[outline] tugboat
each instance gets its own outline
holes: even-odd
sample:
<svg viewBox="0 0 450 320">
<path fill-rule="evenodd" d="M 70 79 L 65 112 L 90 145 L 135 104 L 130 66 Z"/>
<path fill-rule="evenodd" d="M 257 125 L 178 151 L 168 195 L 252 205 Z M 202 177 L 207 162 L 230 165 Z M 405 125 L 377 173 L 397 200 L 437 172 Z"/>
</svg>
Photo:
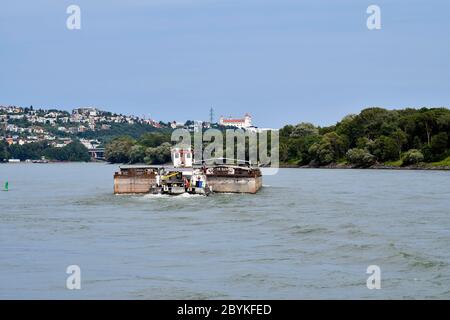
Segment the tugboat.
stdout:
<svg viewBox="0 0 450 320">
<path fill-rule="evenodd" d="M 188 183 L 187 191 L 192 194 L 208 195 L 212 193 L 212 189 L 208 182 L 207 183 L 207 178 L 205 174 L 202 169 L 194 169 L 190 180 L 187 181 Z"/>
<path fill-rule="evenodd" d="M 207 185 L 206 181 L 206 177 L 202 171 L 197 169 L 188 170 L 184 170 L 170 171 L 170 168 L 166 173 L 165 171 L 160 175 L 156 185 L 152 189 L 152 193 L 159 193 L 164 194 L 177 195 L 185 193 L 193 194 L 208 195 L 211 193 L 211 188 Z"/>
</svg>

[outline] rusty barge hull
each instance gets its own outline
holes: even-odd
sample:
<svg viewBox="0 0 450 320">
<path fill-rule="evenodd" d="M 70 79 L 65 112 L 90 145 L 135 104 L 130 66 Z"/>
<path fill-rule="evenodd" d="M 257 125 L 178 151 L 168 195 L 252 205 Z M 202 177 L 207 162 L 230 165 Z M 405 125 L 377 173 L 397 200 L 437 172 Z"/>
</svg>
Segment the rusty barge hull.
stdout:
<svg viewBox="0 0 450 320">
<path fill-rule="evenodd" d="M 114 178 L 114 194 L 145 194 L 151 192 L 152 186 L 156 184 L 156 178 L 148 177 L 140 177 L 142 176 L 130 177 L 118 176 Z"/>
<path fill-rule="evenodd" d="M 249 193 L 253 194 L 257 193 L 262 186 L 262 177 L 242 177 L 238 178 L 218 176 L 208 176 L 208 183 L 214 193 Z"/>
<path fill-rule="evenodd" d="M 135 168 L 129 167 L 131 168 L 123 168 L 118 172 L 114 173 L 114 194 L 143 194 L 150 193 L 152 189 L 157 183 L 157 172 L 154 168 L 146 167 Z"/>
<path fill-rule="evenodd" d="M 246 193 L 255 194 L 262 188 L 262 176 L 259 169 L 234 166 L 215 166 L 204 168 L 207 184 L 213 193 Z M 158 188 L 160 181 L 159 177 L 164 167 L 142 166 L 137 167 L 133 166 L 122 166 L 120 170 L 114 174 L 114 194 L 142 194 L 155 193 Z M 186 168 L 182 171 L 190 170 Z M 176 170 L 180 170 L 178 167 Z"/>
<path fill-rule="evenodd" d="M 253 194 L 259 191 L 262 186 L 262 179 L 261 170 L 254 168 L 235 166 L 224 165 L 220 166 L 217 166 L 206 168 L 206 175 L 208 183 L 214 193 L 249 193 Z"/>
</svg>

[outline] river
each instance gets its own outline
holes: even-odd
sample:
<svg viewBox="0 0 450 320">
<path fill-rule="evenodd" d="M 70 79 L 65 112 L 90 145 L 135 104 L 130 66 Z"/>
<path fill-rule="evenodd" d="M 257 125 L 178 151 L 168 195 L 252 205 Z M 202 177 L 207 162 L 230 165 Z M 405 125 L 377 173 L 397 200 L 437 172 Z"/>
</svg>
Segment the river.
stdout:
<svg viewBox="0 0 450 320">
<path fill-rule="evenodd" d="M 277 175 L 264 177 L 263 188 L 257 195 L 215 194 L 209 197 L 195 196 L 113 196 L 113 173 L 118 166 L 96 163 L 70 163 L 66 164 L 0 164 L 0 184 L 9 181 L 9 192 L 0 192 L 0 299 L 99 299 L 337 299 L 450 298 L 450 172 L 432 171 L 281 169 Z M 66 289 L 66 267 L 77 264 L 81 270 L 81 290 Z M 366 268 L 371 265 L 379 266 L 381 273 L 381 289 L 368 290 Z"/>
</svg>

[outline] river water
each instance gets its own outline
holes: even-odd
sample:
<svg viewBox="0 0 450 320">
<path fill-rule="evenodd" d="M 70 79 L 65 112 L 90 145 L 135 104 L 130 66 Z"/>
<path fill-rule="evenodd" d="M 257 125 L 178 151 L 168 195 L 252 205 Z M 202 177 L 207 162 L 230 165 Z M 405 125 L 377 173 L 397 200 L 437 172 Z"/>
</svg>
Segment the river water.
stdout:
<svg viewBox="0 0 450 320">
<path fill-rule="evenodd" d="M 264 177 L 263 188 L 257 195 L 216 194 L 209 197 L 195 196 L 116 196 L 112 195 L 114 164 L 0 164 L 0 182 L 9 181 L 9 192 L 0 192 L 0 298 L 121 299 L 286 299 L 331 299 L 450 298 L 450 172 L 434 171 L 343 170 L 309 169 L 281 169 L 277 175 Z M 66 285 L 66 267 L 77 264 L 81 270 L 81 290 L 67 290 Z M 366 272 L 368 265 L 378 265 L 381 271 L 381 289 L 368 290 L 366 281 L 369 276 Z"/>
</svg>

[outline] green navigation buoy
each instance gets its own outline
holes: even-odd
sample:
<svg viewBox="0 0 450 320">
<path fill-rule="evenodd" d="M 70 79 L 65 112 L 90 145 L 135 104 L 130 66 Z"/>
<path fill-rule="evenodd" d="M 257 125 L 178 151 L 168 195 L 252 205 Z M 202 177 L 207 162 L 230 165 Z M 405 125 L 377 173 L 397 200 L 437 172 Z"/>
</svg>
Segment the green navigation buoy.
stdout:
<svg viewBox="0 0 450 320">
<path fill-rule="evenodd" d="M 9 189 L 9 183 L 10 182 L 6 181 L 4 187 L 4 191 L 8 191 Z"/>
</svg>

